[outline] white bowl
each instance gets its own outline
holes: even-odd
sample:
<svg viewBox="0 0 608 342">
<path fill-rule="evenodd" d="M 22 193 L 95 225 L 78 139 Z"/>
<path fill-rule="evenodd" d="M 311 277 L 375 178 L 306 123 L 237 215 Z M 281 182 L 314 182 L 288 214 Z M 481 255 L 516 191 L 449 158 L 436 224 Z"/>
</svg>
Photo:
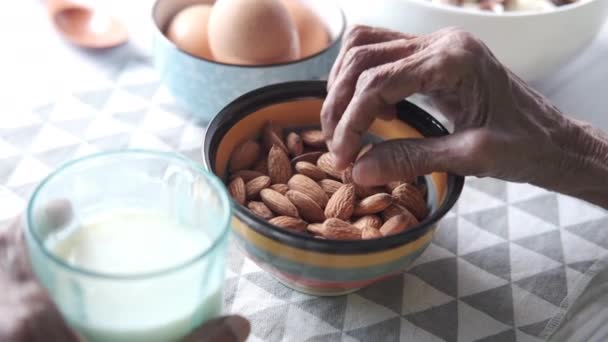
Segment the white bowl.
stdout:
<svg viewBox="0 0 608 342">
<path fill-rule="evenodd" d="M 600 30 L 608 12 L 608 0 L 580 0 L 576 3 L 559 7 L 555 10 L 544 12 L 521 12 L 493 13 L 469 10 L 451 6 L 432 3 L 427 0 L 339 0 L 347 18 L 348 24 L 362 24 L 383 27 L 404 32 L 419 34 L 428 33 L 447 26 L 458 26 L 474 34 L 483 40 L 500 60 L 521 77 L 528 81 L 539 80 L 555 72 L 589 44 Z"/>
</svg>

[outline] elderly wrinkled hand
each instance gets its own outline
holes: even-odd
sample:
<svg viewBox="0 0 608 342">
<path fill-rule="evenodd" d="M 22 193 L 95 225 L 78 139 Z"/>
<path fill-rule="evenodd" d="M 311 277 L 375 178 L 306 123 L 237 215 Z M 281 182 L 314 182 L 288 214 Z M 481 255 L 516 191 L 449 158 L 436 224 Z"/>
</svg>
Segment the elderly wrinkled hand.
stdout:
<svg viewBox="0 0 608 342">
<path fill-rule="evenodd" d="M 502 65 L 482 42 L 470 34 L 459 29 L 449 28 L 426 35 L 416 36 L 372 27 L 356 26 L 348 35 L 328 80 L 328 94 L 322 110 L 322 127 L 338 168 L 344 168 L 354 161 L 363 136 L 375 118 L 391 120 L 395 114 L 394 104 L 415 93 L 427 95 L 436 107 L 454 123 L 454 134 L 436 138 L 392 140 L 378 144 L 354 165 L 353 174 L 354 180 L 363 185 L 383 184 L 392 180 L 406 180 L 435 171 L 445 171 L 463 175 L 488 176 L 519 182 L 526 182 L 582 198 L 608 207 L 607 185 L 580 179 L 581 175 L 605 178 L 608 174 L 608 140 L 598 131 L 566 117 L 546 99 Z"/>
</svg>

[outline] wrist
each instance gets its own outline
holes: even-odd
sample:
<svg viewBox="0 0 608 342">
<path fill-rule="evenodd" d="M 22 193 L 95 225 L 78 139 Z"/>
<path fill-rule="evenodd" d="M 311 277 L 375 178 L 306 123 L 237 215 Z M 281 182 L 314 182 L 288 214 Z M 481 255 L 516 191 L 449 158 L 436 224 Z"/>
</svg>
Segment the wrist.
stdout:
<svg viewBox="0 0 608 342">
<path fill-rule="evenodd" d="M 556 191 L 591 202 L 608 209 L 608 138 L 603 133 L 586 123 L 564 117 L 559 129 L 555 132 L 553 140 L 556 145 L 558 153 L 557 157 L 555 182 L 549 187 Z"/>
</svg>

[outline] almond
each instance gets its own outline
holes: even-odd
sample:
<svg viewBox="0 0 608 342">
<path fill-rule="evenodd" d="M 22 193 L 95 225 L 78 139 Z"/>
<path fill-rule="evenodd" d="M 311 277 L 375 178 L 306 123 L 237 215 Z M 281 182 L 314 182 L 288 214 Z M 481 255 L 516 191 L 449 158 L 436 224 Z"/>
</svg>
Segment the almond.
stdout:
<svg viewBox="0 0 608 342">
<path fill-rule="evenodd" d="M 232 171 L 236 171 L 249 168 L 257 161 L 260 156 L 261 152 L 261 148 L 258 142 L 250 139 L 245 141 L 236 147 L 233 151 L 229 162 L 230 170 Z"/>
<path fill-rule="evenodd" d="M 322 224 L 322 230 L 321 235 L 329 239 L 344 240 L 361 240 L 361 230 L 360 230 L 347 222 L 337 218 L 329 218 Z"/>
<path fill-rule="evenodd" d="M 383 237 L 383 236 L 378 229 L 371 227 L 366 227 L 361 231 L 361 235 L 362 239 L 366 240 L 370 239 L 374 239 Z"/>
<path fill-rule="evenodd" d="M 274 212 L 283 216 L 300 217 L 297 209 L 294 205 L 288 198 L 281 194 L 271 189 L 264 189 L 260 192 L 260 196 L 264 204 Z"/>
<path fill-rule="evenodd" d="M 302 218 L 310 222 L 322 222 L 325 220 L 325 216 L 323 210 L 317 203 L 304 193 L 294 190 L 289 190 L 285 195 L 295 206 L 298 210 L 299 213 Z"/>
<path fill-rule="evenodd" d="M 324 133 L 320 130 L 306 130 L 301 132 L 301 137 L 303 142 L 307 145 L 316 148 L 321 148 L 325 146 L 326 145 L 325 140 Z"/>
<path fill-rule="evenodd" d="M 240 177 L 246 182 L 250 181 L 251 180 L 260 176 L 264 176 L 266 174 L 257 171 L 251 170 L 240 170 L 235 172 L 230 176 L 230 180 L 232 180 L 238 177 Z"/>
<path fill-rule="evenodd" d="M 307 223 L 301 219 L 288 216 L 278 216 L 269 220 L 269 223 L 274 225 L 285 229 L 298 231 L 302 232 L 306 231 Z"/>
<path fill-rule="evenodd" d="M 267 157 L 264 157 L 259 160 L 254 164 L 253 169 L 255 171 L 264 174 L 262 175 L 266 175 L 268 174 L 268 170 Z"/>
<path fill-rule="evenodd" d="M 428 212 L 426 202 L 424 198 L 418 189 L 414 186 L 407 183 L 403 183 L 393 190 L 392 194 L 395 199 L 397 203 L 409 210 L 418 220 L 422 220 L 426 217 Z"/>
<path fill-rule="evenodd" d="M 409 211 L 394 201 L 393 204 L 386 208 L 381 214 L 383 220 L 386 221 L 393 217 L 397 215 L 402 214 L 406 211 L 410 212 Z"/>
<path fill-rule="evenodd" d="M 274 184 L 269 187 L 283 195 L 289 190 L 289 187 L 285 184 Z"/>
<path fill-rule="evenodd" d="M 290 179 L 292 175 L 292 171 L 290 162 L 285 151 L 276 145 L 273 145 L 270 150 L 268 156 L 268 174 L 270 177 L 273 184 L 282 183 L 286 183 Z"/>
<path fill-rule="evenodd" d="M 317 166 L 327 174 L 336 179 L 342 179 L 342 172 L 339 171 L 334 168 L 334 162 L 333 158 L 329 152 L 326 152 L 319 157 L 317 161 Z"/>
<path fill-rule="evenodd" d="M 304 161 L 295 163 L 295 167 L 296 171 L 314 180 L 321 180 L 327 178 L 327 176 L 317 165 Z"/>
<path fill-rule="evenodd" d="M 365 154 L 373 147 L 373 144 L 369 143 L 371 144 L 366 144 L 366 145 L 362 147 L 356 158 L 356 162 L 358 160 Z"/>
<path fill-rule="evenodd" d="M 400 185 L 404 183 L 400 181 L 391 181 L 393 182 L 389 182 L 386 186 L 386 190 L 387 189 L 389 193 L 393 193 L 391 192 Z"/>
<path fill-rule="evenodd" d="M 252 201 L 247 204 L 247 206 L 252 213 L 260 218 L 268 220 L 274 217 L 274 215 L 272 212 L 263 202 Z"/>
<path fill-rule="evenodd" d="M 319 157 L 325 152 L 319 151 L 314 151 L 312 152 L 307 152 L 293 158 L 291 162 L 294 164 L 301 161 L 304 161 L 316 164 Z"/>
<path fill-rule="evenodd" d="M 297 133 L 293 132 L 289 133 L 286 139 L 286 146 L 291 156 L 296 157 L 302 154 L 304 148 L 303 143 L 301 138 Z"/>
<path fill-rule="evenodd" d="M 344 220 L 348 220 L 352 215 L 354 210 L 355 200 L 355 192 L 354 185 L 350 184 L 345 184 L 333 194 L 329 200 L 325 209 L 325 216 L 329 218 L 338 218 Z"/>
<path fill-rule="evenodd" d="M 260 191 L 270 186 L 271 185 L 271 181 L 270 177 L 266 176 L 261 176 L 253 179 L 246 183 L 246 195 L 247 199 L 253 199 L 259 196 Z"/>
<path fill-rule="evenodd" d="M 332 179 L 325 179 L 318 181 L 318 183 L 321 187 L 326 193 L 326 194 L 330 196 L 334 194 L 334 193 L 344 184 L 340 182 Z"/>
<path fill-rule="evenodd" d="M 268 122 L 264 127 L 262 134 L 262 139 L 265 150 L 267 151 L 271 149 L 273 145 L 276 145 L 288 154 L 288 150 L 283 141 L 283 137 L 282 130 L 279 126 L 272 122 Z"/>
<path fill-rule="evenodd" d="M 382 226 L 383 222 L 381 218 L 375 215 L 365 215 L 356 220 L 353 224 L 356 227 L 363 230 L 364 228 L 369 227 L 376 229 L 378 229 Z"/>
<path fill-rule="evenodd" d="M 235 201 L 240 204 L 243 205 L 245 204 L 246 196 L 246 189 L 244 180 L 240 177 L 237 177 L 230 182 L 228 188 L 229 192 Z"/>
<path fill-rule="evenodd" d="M 307 231 L 313 234 L 317 235 L 321 235 L 323 230 L 323 223 L 312 223 L 307 225 Z"/>
<path fill-rule="evenodd" d="M 387 236 L 397 234 L 402 232 L 418 224 L 418 222 L 413 215 L 406 215 L 400 214 L 393 217 L 386 221 L 379 230 L 383 236 Z"/>
<path fill-rule="evenodd" d="M 386 193 L 380 193 L 367 197 L 357 203 L 356 203 L 353 214 L 357 216 L 361 216 L 365 215 L 378 213 L 384 210 L 391 205 L 393 201 L 393 197 Z"/>
<path fill-rule="evenodd" d="M 305 175 L 299 174 L 294 174 L 291 178 L 287 183 L 290 189 L 299 191 L 307 195 L 317 203 L 323 208 L 327 205 L 328 197 L 321 187 L 313 180 Z"/>
</svg>

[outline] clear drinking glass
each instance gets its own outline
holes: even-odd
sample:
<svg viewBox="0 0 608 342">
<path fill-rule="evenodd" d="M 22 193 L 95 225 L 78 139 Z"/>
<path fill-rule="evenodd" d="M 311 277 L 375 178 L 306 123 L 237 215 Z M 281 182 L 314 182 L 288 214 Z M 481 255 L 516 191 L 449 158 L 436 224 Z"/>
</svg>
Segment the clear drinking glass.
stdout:
<svg viewBox="0 0 608 342">
<path fill-rule="evenodd" d="M 180 339 L 207 320 L 222 313 L 222 291 L 231 208 L 227 193 L 221 181 L 190 160 L 168 153 L 133 150 L 94 155 L 70 162 L 49 176 L 39 185 L 28 204 L 26 220 L 26 234 L 29 253 L 35 274 L 46 288 L 71 326 L 91 341 L 168 341 Z M 119 248 L 117 253 L 109 253 L 101 247 L 109 245 Z"/>
</svg>

